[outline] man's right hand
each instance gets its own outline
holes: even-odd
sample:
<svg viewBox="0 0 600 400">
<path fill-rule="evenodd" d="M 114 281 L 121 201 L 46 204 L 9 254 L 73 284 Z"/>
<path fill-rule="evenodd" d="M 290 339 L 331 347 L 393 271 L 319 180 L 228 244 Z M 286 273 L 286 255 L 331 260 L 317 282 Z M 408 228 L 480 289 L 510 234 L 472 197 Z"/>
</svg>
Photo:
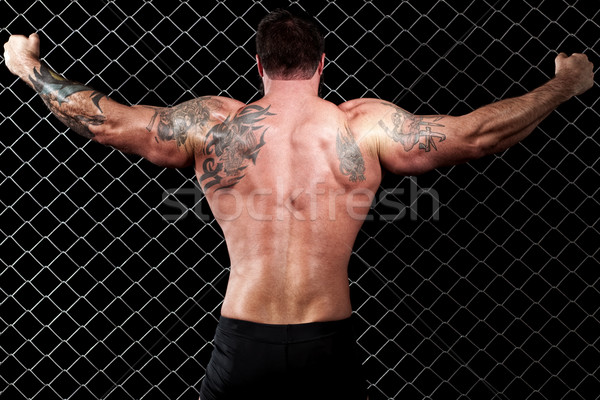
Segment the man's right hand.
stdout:
<svg viewBox="0 0 600 400">
<path fill-rule="evenodd" d="M 588 59 L 586 55 L 575 53 L 569 57 L 564 53 L 559 53 L 555 60 L 555 73 L 557 79 L 564 79 L 566 84 L 571 86 L 574 93 L 574 95 L 580 95 L 592 87 L 594 82 L 593 65 Z"/>
<path fill-rule="evenodd" d="M 35 32 L 28 37 L 21 35 L 11 35 L 7 43 L 4 44 L 4 58 L 6 65 L 10 72 L 22 78 L 23 79 L 30 74 L 33 68 L 39 65 L 40 45 L 39 37 Z"/>
</svg>

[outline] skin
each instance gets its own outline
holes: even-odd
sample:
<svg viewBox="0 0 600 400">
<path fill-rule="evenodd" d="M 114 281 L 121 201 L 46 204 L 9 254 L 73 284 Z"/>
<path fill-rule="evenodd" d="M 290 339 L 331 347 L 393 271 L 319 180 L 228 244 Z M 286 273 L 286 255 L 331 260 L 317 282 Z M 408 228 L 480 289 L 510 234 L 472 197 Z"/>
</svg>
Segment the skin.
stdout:
<svg viewBox="0 0 600 400">
<path fill-rule="evenodd" d="M 171 167 L 193 166 L 213 212 L 224 232 L 231 260 L 231 273 L 221 313 L 227 317 L 263 323 L 286 324 L 343 319 L 351 315 L 347 268 L 354 241 L 385 170 L 402 175 L 416 175 L 441 166 L 460 163 L 504 150 L 528 136 L 539 123 L 561 103 L 593 87 L 593 66 L 583 54 L 557 55 L 555 78 L 525 95 L 488 105 L 463 116 L 416 116 L 390 103 L 377 99 L 356 99 L 337 106 L 318 97 L 319 81 L 324 67 L 324 55 L 312 78 L 307 80 L 280 80 L 270 77 L 257 58 L 257 65 L 264 84 L 265 96 L 249 106 L 229 98 L 203 97 L 169 108 L 122 105 L 91 89 L 63 78 L 52 72 L 39 61 L 39 38 L 34 34 L 28 37 L 12 35 L 5 47 L 5 60 L 9 70 L 34 88 L 57 117 L 79 134 L 122 151 L 137 154 L 156 164 Z"/>
</svg>

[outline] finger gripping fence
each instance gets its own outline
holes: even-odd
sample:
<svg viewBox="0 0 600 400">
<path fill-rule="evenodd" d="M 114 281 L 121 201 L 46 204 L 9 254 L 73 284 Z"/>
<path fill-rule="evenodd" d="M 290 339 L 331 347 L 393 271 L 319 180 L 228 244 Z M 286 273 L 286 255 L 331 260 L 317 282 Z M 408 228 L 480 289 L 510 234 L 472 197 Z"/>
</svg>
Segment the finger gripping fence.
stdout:
<svg viewBox="0 0 600 400">
<path fill-rule="evenodd" d="M 356 330 L 372 399 L 594 399 L 600 397 L 599 164 L 600 107 L 597 86 L 565 104 L 547 118 L 526 140 L 501 154 L 414 177 L 386 177 L 356 243 L 349 269 Z M 224 239 L 189 170 L 166 170 L 77 136 L 52 116 L 34 92 L 3 69 L 0 94 L 0 399 L 194 399 L 212 350 L 212 340 L 225 290 L 229 262 Z M 203 95 L 223 95 L 249 102 L 259 97 L 260 81 L 254 65 L 254 34 L 259 20 L 270 10 L 283 5 L 314 15 L 326 35 L 327 62 L 322 96 L 335 103 L 364 96 L 388 100 L 416 114 L 463 114 L 490 102 L 524 93 L 552 78 L 556 52 L 583 52 L 599 66 L 600 14 L 597 2 L 580 0 L 442 1 L 212 1 L 31 1 L 4 0 L 0 2 L 2 41 L 10 34 L 40 33 L 43 58 L 55 71 L 90 86 L 123 103 L 169 106 Z M 438 138 L 428 137 L 420 146 L 438 146 Z"/>
</svg>

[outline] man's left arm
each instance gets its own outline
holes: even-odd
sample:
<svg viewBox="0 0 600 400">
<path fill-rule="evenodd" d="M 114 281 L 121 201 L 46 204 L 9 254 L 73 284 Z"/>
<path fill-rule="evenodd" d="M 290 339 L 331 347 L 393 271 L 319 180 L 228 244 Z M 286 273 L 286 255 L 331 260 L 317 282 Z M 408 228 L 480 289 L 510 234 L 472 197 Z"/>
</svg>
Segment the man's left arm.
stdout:
<svg viewBox="0 0 600 400">
<path fill-rule="evenodd" d="M 441 166 L 453 165 L 503 151 L 519 142 L 529 135 L 540 122 L 562 103 L 574 96 L 582 94 L 593 86 L 593 66 L 584 54 L 575 54 L 569 57 L 562 53 L 555 58 L 555 77 L 539 87 L 523 95 L 485 105 L 463 116 L 433 115 L 414 115 L 393 104 L 376 99 L 357 99 L 339 106 L 348 113 L 351 131 L 368 147 L 374 148 L 383 167 L 395 174 L 416 175 Z"/>
<path fill-rule="evenodd" d="M 211 120 L 212 111 L 220 105 L 219 100 L 210 97 L 194 99 L 171 108 L 162 108 L 142 106 L 126 106 L 110 99 L 105 95 L 85 85 L 66 79 L 53 71 L 39 59 L 39 38 L 36 33 L 27 37 L 13 34 L 5 45 L 5 62 L 10 71 L 21 78 L 39 94 L 50 111 L 62 122 L 78 134 L 96 142 L 113 147 L 124 152 L 137 154 L 158 165 L 169 167 L 183 167 L 193 164 L 195 150 L 206 126 Z"/>
</svg>

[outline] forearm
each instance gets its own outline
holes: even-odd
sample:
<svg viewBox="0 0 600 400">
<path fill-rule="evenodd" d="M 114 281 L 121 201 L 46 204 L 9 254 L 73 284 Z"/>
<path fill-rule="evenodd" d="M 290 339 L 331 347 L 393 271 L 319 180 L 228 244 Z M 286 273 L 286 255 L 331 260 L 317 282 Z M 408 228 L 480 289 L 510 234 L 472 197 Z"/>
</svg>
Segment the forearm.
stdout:
<svg viewBox="0 0 600 400">
<path fill-rule="evenodd" d="M 188 166 L 192 160 L 193 148 L 188 138 L 188 130 L 185 124 L 185 115 L 177 117 L 180 108 L 166 109 L 143 106 L 126 106 L 112 100 L 105 95 L 89 87 L 62 77 L 48 68 L 45 64 L 39 62 L 30 68 L 30 72 L 20 75 L 23 80 L 39 93 L 45 104 L 58 119 L 78 134 L 101 144 L 109 146 L 123 152 L 137 154 L 156 164 L 170 166 Z M 191 111 L 193 106 L 188 105 L 186 110 Z"/>
<path fill-rule="evenodd" d="M 568 100 L 575 94 L 568 80 L 563 78 L 555 78 L 540 87 L 522 96 L 503 100 L 480 108 L 467 115 L 466 119 L 471 128 L 472 138 L 480 150 L 485 154 L 490 154 L 502 151 L 512 146 L 527 137 L 535 128 L 545 118 L 562 103 Z"/>
<path fill-rule="evenodd" d="M 106 109 L 114 109 L 119 107 L 118 103 L 110 101 L 107 96 L 91 88 L 63 77 L 53 71 L 42 62 L 35 63 L 28 73 L 20 77 L 37 92 L 51 112 L 62 122 L 74 131 L 84 137 L 92 139 L 106 130 L 107 118 Z"/>
</svg>

